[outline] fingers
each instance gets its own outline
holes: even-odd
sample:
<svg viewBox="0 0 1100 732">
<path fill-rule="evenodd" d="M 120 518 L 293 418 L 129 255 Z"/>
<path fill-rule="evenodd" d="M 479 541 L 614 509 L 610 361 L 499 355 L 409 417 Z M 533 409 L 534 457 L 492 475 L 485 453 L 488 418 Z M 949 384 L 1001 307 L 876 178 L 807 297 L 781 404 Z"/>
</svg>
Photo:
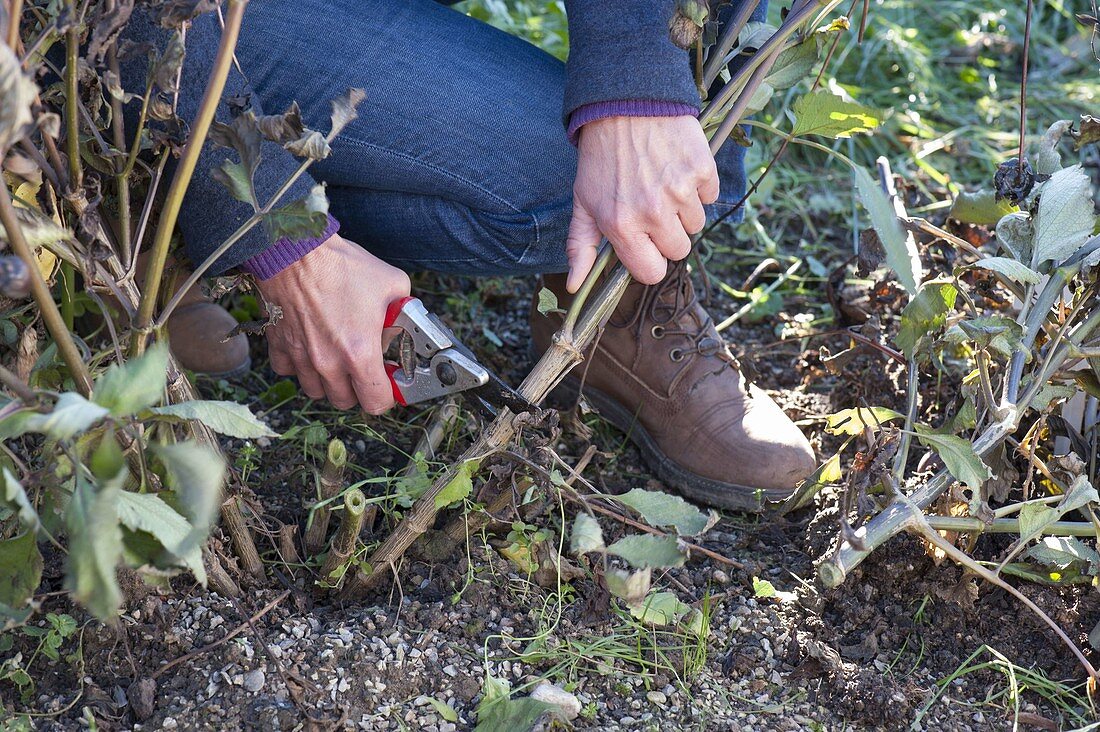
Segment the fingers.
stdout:
<svg viewBox="0 0 1100 732">
<path fill-rule="evenodd" d="M 709 165 L 701 172 L 702 177 L 698 186 L 698 194 L 699 198 L 703 204 L 707 204 L 714 203 L 718 198 L 720 191 L 720 186 L 717 168 L 713 159 L 709 159 Z"/>
<path fill-rule="evenodd" d="M 567 292 L 576 293 L 595 263 L 597 250 L 601 242 L 602 234 L 595 220 L 584 207 L 575 201 L 574 208 L 566 243 L 566 253 L 569 266 L 566 286 Z"/>
<path fill-rule="evenodd" d="M 706 223 L 706 212 L 700 199 L 695 201 L 685 203 L 680 209 L 678 215 L 681 226 L 686 233 L 692 235 L 702 231 Z"/>
<path fill-rule="evenodd" d="M 351 375 L 351 383 L 358 402 L 362 409 L 370 414 L 379 415 L 393 407 L 395 403 L 392 384 L 384 368 L 381 351 L 377 351 L 372 354 L 364 353 L 364 358 L 358 362 Z"/>
</svg>

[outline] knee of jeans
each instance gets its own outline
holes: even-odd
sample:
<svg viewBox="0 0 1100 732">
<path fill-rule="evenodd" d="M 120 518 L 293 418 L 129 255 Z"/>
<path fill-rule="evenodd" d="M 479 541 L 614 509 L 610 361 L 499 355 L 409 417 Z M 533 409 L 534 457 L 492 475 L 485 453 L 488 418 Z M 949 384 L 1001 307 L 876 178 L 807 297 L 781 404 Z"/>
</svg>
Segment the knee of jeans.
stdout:
<svg viewBox="0 0 1100 732">
<path fill-rule="evenodd" d="M 478 225 L 485 234 L 480 254 L 490 263 L 502 270 L 515 274 L 535 274 L 566 271 L 565 245 L 569 216 L 568 211 L 562 211 L 560 205 L 508 213 L 484 213 L 474 214 Z"/>
</svg>

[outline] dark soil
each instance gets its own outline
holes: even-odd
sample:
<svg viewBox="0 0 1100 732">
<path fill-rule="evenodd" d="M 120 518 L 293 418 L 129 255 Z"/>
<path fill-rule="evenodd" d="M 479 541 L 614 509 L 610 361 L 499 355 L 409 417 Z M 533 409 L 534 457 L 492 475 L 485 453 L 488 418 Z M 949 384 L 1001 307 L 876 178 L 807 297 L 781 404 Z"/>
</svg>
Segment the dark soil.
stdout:
<svg viewBox="0 0 1100 732">
<path fill-rule="evenodd" d="M 900 536 L 875 553 L 840 588 L 822 593 L 813 587 L 814 563 L 834 546 L 837 535 L 837 495 L 822 494 L 814 507 L 781 519 L 728 516 L 699 543 L 744 565 L 742 570 L 700 557 L 654 581 L 692 604 L 711 596 L 711 630 L 701 670 L 689 676 L 674 639 L 632 634 L 588 573 L 560 605 L 556 595 L 532 583 L 476 536 L 445 563 L 407 562 L 387 592 L 363 604 L 340 608 L 300 590 L 307 572 L 279 562 L 273 538 L 279 523 L 301 522 L 323 436 L 265 443 L 247 482 L 258 499 L 257 540 L 270 565 L 268 581 L 232 601 L 176 578 L 169 593 L 131 584 L 129 611 L 114 628 L 86 623 L 75 661 L 35 662 L 37 689 L 26 707 L 0 682 L 4 707 L 47 713 L 33 721 L 35 729 L 78 729 L 93 715 L 98 729 L 471 729 L 486 672 L 509 679 L 515 689 L 546 675 L 569 688 L 585 706 L 577 728 L 674 730 L 871 729 L 999 730 L 1012 728 L 1013 699 L 984 700 L 1009 688 L 1004 674 L 991 668 L 962 676 L 940 692 L 939 684 L 985 644 L 1016 664 L 1068 685 L 1079 686 L 1084 674 L 1058 640 L 1007 593 L 967 578 L 950 562 L 937 566 L 915 538 Z M 755 376 L 808 432 L 823 459 L 839 445 L 821 430 L 824 414 L 859 403 L 901 407 L 896 368 L 876 352 L 862 354 L 837 377 L 823 370 L 816 347 L 826 342 L 834 353 L 848 346 L 845 338 L 775 343 L 783 321 L 734 328 L 726 337 L 755 365 Z M 527 368 L 525 316 L 532 283 L 515 279 L 482 283 L 430 277 L 419 290 L 434 310 L 447 313 L 462 339 L 516 384 Z M 401 470 L 427 419 L 410 409 L 367 423 L 294 400 L 266 416 L 280 432 L 315 421 L 346 441 L 362 478 Z M 559 453 L 576 461 L 590 438 L 602 452 L 584 473 L 606 491 L 655 486 L 632 445 L 593 416 L 565 415 Z M 1087 649 L 1086 636 L 1100 618 L 1100 602 L 1092 588 L 1060 588 L 1023 584 L 1022 589 Z M 1080 708 L 1074 717 L 1027 689 L 1018 700 L 1021 728 L 1068 730 L 1090 715 Z M 619 634 L 641 652 L 638 658 L 613 660 L 593 648 Z M 753 577 L 766 578 L 787 595 L 768 600 L 753 597 Z M 192 657 L 150 682 L 159 666 L 191 652 Z M 253 624 L 245 620 L 286 591 L 288 595 Z M 975 554 L 994 557 L 1002 547 L 983 538 Z M 243 626 L 235 639 L 207 652 L 195 652 Z M 733 312 L 733 301 L 717 295 L 712 312 Z M 44 607 L 81 615 L 52 595 Z M 539 522 L 559 528 L 556 506 Z M 246 387 L 254 396 L 266 388 L 255 375 Z M 451 722 L 426 697 L 453 708 Z M 731 281 L 752 271 L 748 265 L 730 270 Z M 519 657 L 536 644 L 542 657 Z M 797 295 L 784 312 L 798 312 Z M 444 446 L 456 454 L 463 441 Z M 652 644 L 666 651 L 657 661 Z"/>
</svg>

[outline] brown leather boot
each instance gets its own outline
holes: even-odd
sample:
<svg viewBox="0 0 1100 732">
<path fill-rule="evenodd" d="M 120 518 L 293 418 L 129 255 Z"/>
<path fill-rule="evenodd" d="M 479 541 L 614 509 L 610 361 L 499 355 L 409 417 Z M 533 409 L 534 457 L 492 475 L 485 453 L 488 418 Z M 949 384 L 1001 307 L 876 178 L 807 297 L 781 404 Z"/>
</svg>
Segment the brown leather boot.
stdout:
<svg viewBox="0 0 1100 732">
<path fill-rule="evenodd" d="M 792 493 L 798 483 L 815 471 L 816 459 L 809 442 L 769 396 L 742 376 L 735 361 L 696 296 L 685 264 L 672 264 L 667 279 L 653 287 L 631 284 L 588 360 L 577 366 L 562 386 L 575 392 L 582 383 L 585 397 L 610 422 L 628 434 L 659 478 L 692 500 L 722 508 L 750 511 L 762 511 L 766 501 L 779 501 Z M 562 321 L 561 315 L 542 316 L 532 305 L 531 325 L 534 348 L 543 354 Z M 571 301 L 565 290 L 565 275 L 545 276 L 545 282 L 563 305 Z"/>
<path fill-rule="evenodd" d="M 218 378 L 237 378 L 247 373 L 251 366 L 247 335 L 239 333 L 226 340 L 226 336 L 238 323 L 232 315 L 216 303 L 205 299 L 189 302 L 185 299 L 170 316 L 167 323 L 170 349 L 180 365 L 188 370 Z"/>
<path fill-rule="evenodd" d="M 218 378 L 234 378 L 246 374 L 251 366 L 248 340 L 246 335 L 238 333 L 226 341 L 226 337 L 237 324 L 236 319 L 226 310 L 211 300 L 196 285 L 186 293 L 167 321 L 167 327 L 170 349 L 180 366 L 188 370 Z M 175 293 L 191 274 L 170 257 L 166 267 L 166 280 L 161 290 Z M 138 286 L 142 285 L 145 269 L 142 254 L 138 263 Z"/>
</svg>

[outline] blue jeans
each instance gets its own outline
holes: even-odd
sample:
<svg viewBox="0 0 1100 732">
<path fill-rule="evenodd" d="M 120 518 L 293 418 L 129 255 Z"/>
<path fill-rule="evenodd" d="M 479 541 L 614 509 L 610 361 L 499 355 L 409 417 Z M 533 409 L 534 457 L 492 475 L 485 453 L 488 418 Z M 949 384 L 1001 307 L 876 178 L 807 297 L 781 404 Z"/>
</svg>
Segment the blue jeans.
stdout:
<svg viewBox="0 0 1100 732">
<path fill-rule="evenodd" d="M 239 63 L 269 113 L 297 101 L 308 126 L 327 131 L 331 100 L 354 86 L 368 92 L 357 117 L 335 140 L 331 156 L 312 165 L 311 174 L 327 185 L 331 213 L 342 223 L 341 233 L 386 261 L 407 270 L 430 270 L 469 275 L 511 275 L 566 271 L 565 244 L 571 211 L 577 150 L 567 141 L 561 118 L 565 65 L 534 46 L 430 0 L 260 0 L 249 5 L 237 51 Z M 730 142 L 718 159 L 723 193 L 710 215 L 723 214 L 744 195 L 743 149 Z"/>
</svg>

